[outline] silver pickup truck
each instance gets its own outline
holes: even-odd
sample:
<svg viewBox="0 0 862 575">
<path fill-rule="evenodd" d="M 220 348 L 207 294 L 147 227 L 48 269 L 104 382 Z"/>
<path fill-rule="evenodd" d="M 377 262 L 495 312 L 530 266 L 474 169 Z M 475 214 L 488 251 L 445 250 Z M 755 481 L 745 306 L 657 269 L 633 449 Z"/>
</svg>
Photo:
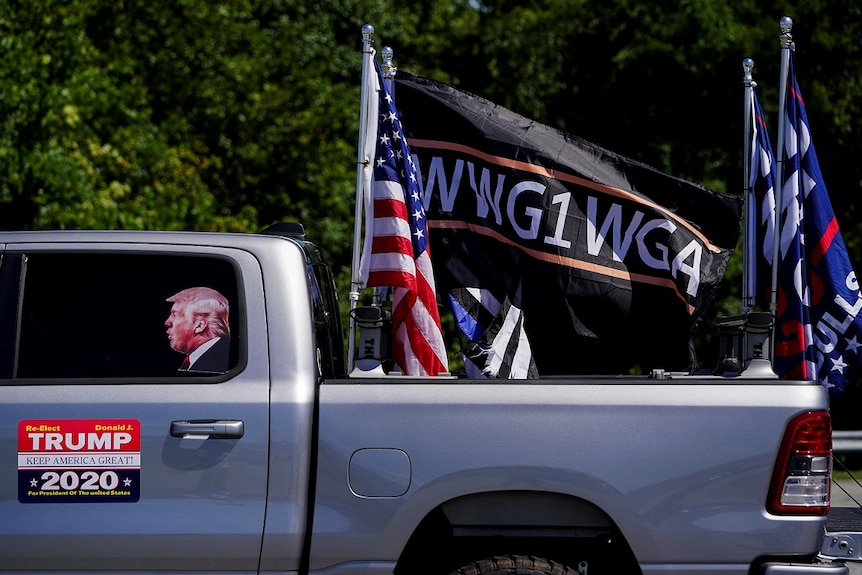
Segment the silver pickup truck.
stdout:
<svg viewBox="0 0 862 575">
<path fill-rule="evenodd" d="M 518 382 L 448 378 L 345 377 L 342 331 L 331 276 L 321 253 L 301 235 L 68 231 L 0 233 L 0 462 L 0 573 L 262 573 L 338 575 L 472 575 L 847 574 L 847 565 L 821 553 L 830 500 L 831 426 L 827 395 L 820 384 L 758 377 L 698 376 L 655 372 L 649 376 L 558 378 Z M 191 352 L 185 341 L 217 326 L 219 343 L 203 353 Z M 205 291 L 207 321 L 189 320 L 182 308 Z M 203 361 L 220 347 L 220 360 Z"/>
</svg>

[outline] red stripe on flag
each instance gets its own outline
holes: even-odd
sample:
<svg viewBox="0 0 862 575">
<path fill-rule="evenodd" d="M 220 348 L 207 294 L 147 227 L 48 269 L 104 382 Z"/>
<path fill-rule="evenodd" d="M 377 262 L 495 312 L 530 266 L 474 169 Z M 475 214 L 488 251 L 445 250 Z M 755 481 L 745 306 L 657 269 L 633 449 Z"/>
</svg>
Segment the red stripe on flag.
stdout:
<svg viewBox="0 0 862 575">
<path fill-rule="evenodd" d="M 410 240 L 402 236 L 375 236 L 372 241 L 372 254 L 395 253 L 409 255 L 412 259 L 412 244 Z"/>
<path fill-rule="evenodd" d="M 398 289 L 393 302 L 393 331 L 397 344 L 393 346 L 394 361 L 408 373 L 419 375 L 436 375 L 440 373 L 445 373 L 448 369 L 441 359 L 435 352 L 434 347 L 431 343 L 436 337 L 435 330 L 439 329 L 439 318 L 434 322 L 434 316 L 438 315 L 435 307 L 429 309 L 418 297 L 416 292 Z M 422 372 L 417 373 L 412 368 L 411 362 L 417 362 Z M 406 343 L 401 336 L 406 334 L 407 338 Z M 412 357 L 407 357 L 408 350 L 412 353 Z"/>
<path fill-rule="evenodd" d="M 810 256 L 812 263 L 816 266 L 824 256 L 829 249 L 833 240 L 839 234 L 839 229 L 837 220 L 834 216 L 827 226 L 819 240 L 812 250 Z"/>
<path fill-rule="evenodd" d="M 368 286 L 392 286 L 401 287 L 409 289 L 409 287 L 415 280 L 412 274 L 406 272 L 394 270 L 377 270 L 369 273 Z"/>
<path fill-rule="evenodd" d="M 390 199 L 375 199 L 374 204 L 374 218 L 395 217 L 407 221 L 408 217 L 407 208 L 403 201 L 398 201 Z"/>
</svg>

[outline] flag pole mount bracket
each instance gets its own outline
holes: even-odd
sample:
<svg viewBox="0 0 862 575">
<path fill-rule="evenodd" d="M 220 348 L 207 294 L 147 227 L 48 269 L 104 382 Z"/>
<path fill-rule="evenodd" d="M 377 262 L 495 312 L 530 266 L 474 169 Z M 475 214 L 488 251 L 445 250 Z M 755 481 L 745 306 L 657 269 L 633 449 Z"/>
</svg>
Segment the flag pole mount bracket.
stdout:
<svg viewBox="0 0 862 575">
<path fill-rule="evenodd" d="M 717 325 L 719 334 L 720 358 L 714 374 L 727 377 L 743 376 L 754 378 L 777 378 L 768 355 L 774 323 L 773 315 L 768 312 L 750 312 L 743 314 L 718 318 Z"/>
<path fill-rule="evenodd" d="M 391 313 L 378 305 L 356 307 L 350 311 L 351 318 L 355 321 L 359 334 L 358 357 L 349 376 L 353 378 L 358 377 L 381 377 L 387 375 L 383 367 L 383 352 L 388 349 L 388 339 L 387 335 L 391 324 Z"/>
</svg>

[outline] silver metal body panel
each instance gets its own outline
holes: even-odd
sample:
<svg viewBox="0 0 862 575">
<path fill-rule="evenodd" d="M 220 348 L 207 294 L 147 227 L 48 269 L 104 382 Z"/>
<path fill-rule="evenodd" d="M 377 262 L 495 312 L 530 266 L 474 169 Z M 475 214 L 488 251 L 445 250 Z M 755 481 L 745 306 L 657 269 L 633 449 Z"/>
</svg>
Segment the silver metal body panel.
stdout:
<svg viewBox="0 0 862 575">
<path fill-rule="evenodd" d="M 769 563 L 763 566 L 763 575 L 847 575 L 850 571 L 847 565 L 839 562 L 824 564 L 773 563 Z"/>
<path fill-rule="evenodd" d="M 604 511 L 619 528 L 645 570 L 651 564 L 704 565 L 748 565 L 764 554 L 817 553 L 826 519 L 778 517 L 766 514 L 765 503 L 776 455 L 787 421 L 802 411 L 827 408 L 823 387 L 813 384 L 781 386 L 771 382 L 688 378 L 683 381 L 627 383 L 623 380 L 544 381 L 540 383 L 440 384 L 368 382 L 323 383 L 320 392 L 320 458 L 310 567 L 319 569 L 364 558 L 368 560 L 396 559 L 415 526 L 434 506 L 463 495 L 499 490 L 532 490 L 562 493 L 591 502 Z M 401 497 L 359 497 L 344 485 L 353 453 L 368 448 L 398 449 L 408 454 L 412 472 L 409 490 Z"/>
<path fill-rule="evenodd" d="M 663 565 L 641 565 L 643 575 L 677 575 L 684 573 L 711 575 L 748 575 L 752 573 L 750 566 L 745 564 L 726 565 L 704 564 L 690 564 L 686 565 L 667 564 Z M 754 572 L 764 575 L 848 575 L 848 567 L 840 563 L 768 563 L 761 566 L 759 570 Z"/>
</svg>

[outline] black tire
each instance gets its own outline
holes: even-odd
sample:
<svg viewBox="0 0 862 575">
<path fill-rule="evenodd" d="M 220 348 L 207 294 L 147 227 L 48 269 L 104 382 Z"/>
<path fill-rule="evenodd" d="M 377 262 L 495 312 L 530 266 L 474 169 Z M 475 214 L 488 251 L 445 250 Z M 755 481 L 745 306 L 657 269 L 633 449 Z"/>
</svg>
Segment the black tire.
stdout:
<svg viewBox="0 0 862 575">
<path fill-rule="evenodd" d="M 499 556 L 474 562 L 454 571 L 451 575 L 579 575 L 578 571 L 560 563 L 537 557 L 517 555 Z"/>
</svg>

